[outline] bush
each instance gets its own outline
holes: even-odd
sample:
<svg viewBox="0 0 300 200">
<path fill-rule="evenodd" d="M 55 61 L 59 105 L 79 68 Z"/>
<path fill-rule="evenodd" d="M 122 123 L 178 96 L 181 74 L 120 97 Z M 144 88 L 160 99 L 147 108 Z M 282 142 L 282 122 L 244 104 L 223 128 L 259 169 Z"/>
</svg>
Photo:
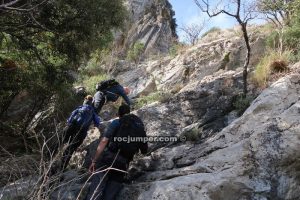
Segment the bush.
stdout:
<svg viewBox="0 0 300 200">
<path fill-rule="evenodd" d="M 246 96 L 246 98 L 243 94 L 237 96 L 233 103 L 234 108 L 237 112 L 240 117 L 250 105 L 251 103 L 254 99 L 254 97 L 252 96 Z"/>
<path fill-rule="evenodd" d="M 143 107 L 144 106 L 149 104 L 160 100 L 161 93 L 159 92 L 156 92 L 152 93 L 146 96 L 142 96 L 137 99 L 135 103 L 135 109 L 139 109 Z"/>
<path fill-rule="evenodd" d="M 268 37 L 266 39 L 266 43 L 267 47 L 274 49 L 280 48 L 279 47 L 279 37 L 280 39 L 278 31 L 273 31 L 268 35 Z M 274 30 L 274 26 L 273 29 Z"/>
<path fill-rule="evenodd" d="M 164 103 L 166 103 L 170 101 L 170 100 L 174 95 L 172 93 L 168 92 L 162 92 L 160 96 L 159 102 Z"/>
<path fill-rule="evenodd" d="M 203 34 L 202 35 L 201 37 L 203 38 L 203 37 L 207 36 L 207 35 L 212 33 L 221 31 L 222 30 L 218 27 L 213 27 L 211 28 Z"/>
<path fill-rule="evenodd" d="M 298 24 L 294 24 L 290 27 L 287 28 L 284 33 L 284 45 L 286 46 L 290 49 L 292 49 L 298 52 L 299 52 L 300 44 L 300 23 Z"/>
<path fill-rule="evenodd" d="M 187 46 L 182 43 L 175 43 L 177 44 L 173 44 L 169 50 L 169 55 L 172 57 L 174 57 L 181 53 L 185 50 Z"/>
<path fill-rule="evenodd" d="M 150 104 L 154 102 L 158 102 L 165 103 L 170 99 L 172 95 L 171 93 L 163 92 L 154 92 L 146 96 L 142 96 L 137 99 L 135 103 L 135 109 L 139 109 L 146 105 Z"/>
<path fill-rule="evenodd" d="M 127 57 L 128 60 L 133 61 L 136 63 L 139 61 L 143 53 L 144 49 L 144 44 L 140 42 L 136 42 L 128 52 Z"/>
<path fill-rule="evenodd" d="M 179 92 L 184 86 L 183 84 L 179 83 L 178 83 L 174 85 L 170 92 L 170 93 L 175 94 Z"/>
<path fill-rule="evenodd" d="M 258 86 L 262 87 L 266 87 L 268 82 L 270 79 L 270 75 L 273 73 L 283 72 L 288 70 L 288 67 L 287 67 L 292 55 L 291 51 L 286 51 L 281 54 L 279 52 L 273 51 L 269 51 L 261 60 L 256 67 L 256 68 L 253 75 L 253 80 Z"/>
<path fill-rule="evenodd" d="M 300 14 L 299 16 L 300 10 L 300 0 L 294 1 L 290 1 L 283 3 L 285 1 L 277 1 L 280 3 L 272 5 L 274 2 L 264 0 L 260 3 L 262 3 L 261 8 L 263 12 L 267 13 L 270 11 L 272 12 L 270 13 L 281 14 L 282 10 L 283 12 L 288 13 L 288 17 L 284 15 L 280 25 L 273 20 L 274 23 L 269 23 L 271 24 L 267 26 L 273 25 L 272 30 L 268 35 L 266 43 L 268 47 L 281 52 L 286 51 L 291 51 L 290 62 L 296 62 L 300 60 L 300 50 L 299 52 L 300 44 Z"/>
<path fill-rule="evenodd" d="M 111 50 L 109 48 L 105 48 L 107 49 L 99 50 L 95 51 L 92 55 L 91 53 L 91 57 L 85 66 L 80 68 L 79 76 L 93 76 L 104 73 L 104 69 L 101 66 L 104 64 L 106 64 L 107 60 L 106 60 L 109 56 Z"/>
<path fill-rule="evenodd" d="M 87 93 L 90 94 L 94 94 L 95 92 L 95 88 L 97 83 L 99 83 L 99 82 L 110 78 L 108 76 L 107 74 L 101 74 L 99 75 L 93 76 L 86 79 L 82 81 L 83 86 L 87 87 L 86 88 Z"/>
<path fill-rule="evenodd" d="M 193 141 L 193 142 L 197 141 L 201 139 L 201 131 L 197 128 L 199 127 L 195 127 L 190 130 L 186 131 L 183 135 L 186 139 L 186 141 Z"/>
</svg>

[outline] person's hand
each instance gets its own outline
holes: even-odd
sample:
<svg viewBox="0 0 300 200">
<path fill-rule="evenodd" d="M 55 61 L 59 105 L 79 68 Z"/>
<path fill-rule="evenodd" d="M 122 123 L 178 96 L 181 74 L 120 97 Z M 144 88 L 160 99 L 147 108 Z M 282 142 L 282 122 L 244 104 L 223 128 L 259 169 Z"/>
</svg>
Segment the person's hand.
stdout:
<svg viewBox="0 0 300 200">
<path fill-rule="evenodd" d="M 106 127 L 104 124 L 104 122 L 101 122 L 97 128 L 98 128 L 98 129 L 101 133 L 104 132 L 104 131 Z"/>
<path fill-rule="evenodd" d="M 95 166 L 96 164 L 93 160 L 89 168 L 89 170 L 90 173 L 94 173 L 95 169 Z"/>
</svg>

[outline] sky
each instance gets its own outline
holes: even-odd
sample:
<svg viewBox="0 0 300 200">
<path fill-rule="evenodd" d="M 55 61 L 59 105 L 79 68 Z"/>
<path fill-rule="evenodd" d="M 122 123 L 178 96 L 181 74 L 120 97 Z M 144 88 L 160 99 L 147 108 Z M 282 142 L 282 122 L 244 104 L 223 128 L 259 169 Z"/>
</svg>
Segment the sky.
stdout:
<svg viewBox="0 0 300 200">
<path fill-rule="evenodd" d="M 235 18 L 228 16 L 224 14 L 219 15 L 210 19 L 209 18 L 206 13 L 201 12 L 201 11 L 196 5 L 194 1 L 195 0 L 169 0 L 169 1 L 172 5 L 175 12 L 175 19 L 176 17 L 178 27 L 180 27 L 184 25 L 201 23 L 204 19 L 206 21 L 205 30 L 203 30 L 203 33 L 208 30 L 212 27 L 218 27 L 223 29 L 227 28 L 231 28 L 236 25 L 237 25 Z M 178 28 L 177 31 L 180 41 L 184 41 L 183 33 Z"/>
</svg>

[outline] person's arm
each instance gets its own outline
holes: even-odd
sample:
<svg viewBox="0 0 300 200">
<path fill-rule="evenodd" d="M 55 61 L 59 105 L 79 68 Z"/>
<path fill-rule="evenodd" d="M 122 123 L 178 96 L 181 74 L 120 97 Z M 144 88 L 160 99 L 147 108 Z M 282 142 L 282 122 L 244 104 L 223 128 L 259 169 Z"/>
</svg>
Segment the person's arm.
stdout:
<svg viewBox="0 0 300 200">
<path fill-rule="evenodd" d="M 148 143 L 141 143 L 140 147 L 139 147 L 141 152 L 143 155 L 147 154 L 148 150 Z"/>
<path fill-rule="evenodd" d="M 147 142 L 143 143 L 144 142 L 140 143 L 139 148 L 142 154 L 145 154 L 143 155 L 147 154 L 148 150 L 148 143 Z M 142 137 L 147 138 L 146 131 L 144 131 L 142 135 Z"/>
<path fill-rule="evenodd" d="M 104 150 L 108 143 L 109 139 L 105 137 L 103 137 L 100 142 L 97 148 L 96 154 L 95 155 L 89 168 L 89 172 L 93 173 L 95 170 L 95 166 L 97 161 Z"/>
<path fill-rule="evenodd" d="M 118 89 L 119 95 L 122 96 L 123 99 L 125 100 L 126 104 L 130 106 L 131 104 L 132 106 L 132 102 L 126 94 L 126 93 L 123 87 L 120 85 L 120 87 Z"/>
<path fill-rule="evenodd" d="M 100 156 L 108 143 L 109 139 L 113 136 L 114 132 L 118 129 L 119 125 L 119 120 L 114 120 L 109 126 L 103 136 L 103 137 L 100 142 L 97 148 L 97 151 L 92 161 L 92 163 L 89 168 L 90 173 L 91 172 L 94 172 L 95 168 L 95 165 Z"/>
<path fill-rule="evenodd" d="M 98 128 L 100 125 L 101 118 L 98 116 L 96 112 L 93 112 L 93 118 L 94 126 Z"/>
<path fill-rule="evenodd" d="M 77 114 L 78 110 L 79 109 L 77 109 L 73 111 L 71 115 L 67 120 L 68 125 L 70 125 L 72 120 L 73 120 L 74 116 Z"/>
<path fill-rule="evenodd" d="M 103 94 L 99 91 L 94 95 L 93 104 L 93 105 L 97 113 L 99 113 L 101 110 L 105 102 L 105 98 Z"/>
</svg>

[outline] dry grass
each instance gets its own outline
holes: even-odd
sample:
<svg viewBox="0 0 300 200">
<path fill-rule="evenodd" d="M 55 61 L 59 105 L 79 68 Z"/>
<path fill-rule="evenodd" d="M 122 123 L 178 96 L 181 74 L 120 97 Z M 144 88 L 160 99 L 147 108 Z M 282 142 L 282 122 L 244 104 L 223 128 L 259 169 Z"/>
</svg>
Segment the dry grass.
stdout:
<svg viewBox="0 0 300 200">
<path fill-rule="evenodd" d="M 279 74 L 284 74 L 289 71 L 288 65 L 291 57 L 292 53 L 291 51 L 285 51 L 281 54 L 278 52 L 274 51 L 270 51 L 266 53 L 266 54 L 261 60 L 258 65 L 257 65 L 252 77 L 253 82 L 259 87 L 265 88 L 268 84 L 268 82 L 273 79 L 271 78 L 274 76 L 278 77 Z"/>
</svg>

